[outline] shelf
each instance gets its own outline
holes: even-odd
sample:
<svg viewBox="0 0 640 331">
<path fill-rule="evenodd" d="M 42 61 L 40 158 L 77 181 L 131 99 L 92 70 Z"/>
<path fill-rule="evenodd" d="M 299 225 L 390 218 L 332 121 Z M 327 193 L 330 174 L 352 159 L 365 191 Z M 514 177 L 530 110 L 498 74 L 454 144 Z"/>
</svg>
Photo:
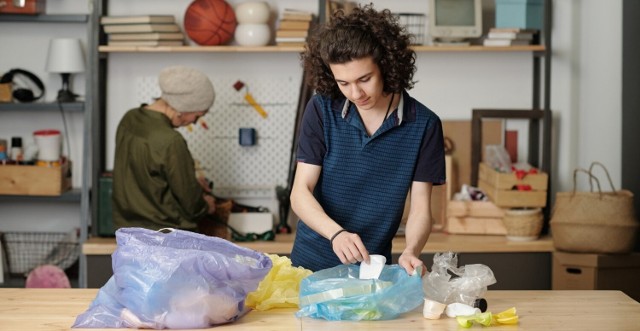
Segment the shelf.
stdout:
<svg viewBox="0 0 640 331">
<path fill-rule="evenodd" d="M 39 22 L 62 23 L 84 23 L 88 22 L 88 15 L 81 14 L 61 15 L 30 15 L 8 14 L 0 14 L 0 22 Z"/>
<path fill-rule="evenodd" d="M 34 103 L 0 103 L 0 111 L 47 111 L 58 110 L 59 106 L 57 102 L 36 102 Z M 73 111 L 80 112 L 84 110 L 85 102 L 71 102 L 69 103 L 62 103 L 62 109 L 66 111 Z"/>
<path fill-rule="evenodd" d="M 298 52 L 302 52 L 304 48 L 300 46 L 258 46 L 254 47 L 240 46 L 159 46 L 155 47 L 145 46 L 109 46 L 103 45 L 99 47 L 99 52 L 104 53 L 134 53 L 138 52 L 145 53 L 165 53 L 169 52 L 178 53 L 210 53 L 241 52 L 250 53 L 271 52 L 275 53 Z M 414 46 L 413 49 L 417 52 L 538 52 L 545 51 L 545 45 L 527 45 L 525 46 L 491 47 L 479 46 Z"/>
<path fill-rule="evenodd" d="M 14 202 L 81 202 L 81 188 L 75 188 L 71 190 L 66 192 L 59 196 L 45 196 L 11 195 L 0 195 L 0 202 L 5 202 L 9 201 Z"/>
</svg>

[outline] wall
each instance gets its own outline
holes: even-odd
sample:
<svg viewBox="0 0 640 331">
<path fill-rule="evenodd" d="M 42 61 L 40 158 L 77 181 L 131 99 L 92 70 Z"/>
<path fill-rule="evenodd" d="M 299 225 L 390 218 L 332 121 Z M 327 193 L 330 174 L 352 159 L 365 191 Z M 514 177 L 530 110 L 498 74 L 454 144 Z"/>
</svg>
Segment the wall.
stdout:
<svg viewBox="0 0 640 331">
<path fill-rule="evenodd" d="M 571 172 L 577 166 L 587 166 L 593 160 L 601 160 L 608 166 L 616 186 L 620 183 L 620 144 L 621 108 L 620 96 L 621 64 L 621 0 L 608 1 L 588 0 L 555 0 L 554 6 L 552 81 L 552 109 L 554 113 L 554 134 L 553 185 L 556 190 L 567 190 L 571 188 Z M 417 78 L 419 82 L 411 93 L 445 119 L 469 119 L 471 108 L 526 108 L 531 106 L 531 70 L 529 54 L 497 54 L 419 53 Z M 119 116 L 137 102 L 128 85 L 138 77 L 152 76 L 163 66 L 179 62 L 204 69 L 212 76 L 219 74 L 232 74 L 247 77 L 254 75 L 267 78 L 274 73 L 286 73 L 292 76 L 301 75 L 296 54 L 194 54 L 175 56 L 168 54 L 110 54 L 107 138 L 107 167 L 112 166 L 113 136 Z M 42 77 L 50 88 L 47 98 L 52 99 L 59 84 L 58 77 L 44 73 L 43 60 L 47 39 L 39 36 L 39 28 L 3 23 L 0 38 L 3 50 L 0 72 L 15 66 L 31 68 Z M 111 14 L 145 13 L 146 8 L 154 8 L 154 12 L 181 13 L 189 1 L 128 0 L 111 0 Z M 1 202 L 0 230 L 29 227 L 33 224 L 16 221 L 23 219 L 25 210 L 33 205 L 16 206 Z M 21 116 L 0 113 L 0 137 L 10 136 L 6 132 L 23 127 L 30 132 L 32 123 Z M 376 1 L 376 7 L 388 6 L 394 11 L 426 11 L 426 0 L 396 1 Z M 316 1 L 270 1 L 275 11 L 287 7 L 316 10 Z M 49 3 L 49 9 L 60 12 L 86 12 L 86 8 L 75 8 L 77 1 L 61 0 Z M 81 151 L 81 115 L 72 123 L 72 150 Z M 18 58 L 5 56 L 6 45 L 18 45 L 28 47 L 30 55 Z M 44 217 L 66 221 L 74 216 L 71 212 L 59 217 L 51 213 L 42 212 L 36 219 Z M 74 83 L 78 91 L 83 91 L 83 75 L 78 75 Z M 28 31 L 37 41 L 25 45 L 23 37 Z M 55 35 L 62 36 L 72 31 L 57 31 L 58 27 L 50 27 Z M 78 184 L 80 170 L 76 170 L 74 185 Z M 48 119 L 42 117 L 43 121 L 56 121 L 56 116 Z M 84 39 L 84 31 L 76 32 Z M 236 5 L 240 0 L 228 2 Z"/>
</svg>

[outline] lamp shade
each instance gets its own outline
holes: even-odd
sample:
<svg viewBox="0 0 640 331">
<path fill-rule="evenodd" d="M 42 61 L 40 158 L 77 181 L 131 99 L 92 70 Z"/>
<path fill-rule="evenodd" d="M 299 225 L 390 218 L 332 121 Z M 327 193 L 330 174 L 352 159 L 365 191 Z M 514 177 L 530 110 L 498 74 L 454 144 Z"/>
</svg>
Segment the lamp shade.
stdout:
<svg viewBox="0 0 640 331">
<path fill-rule="evenodd" d="M 85 68 L 85 63 L 80 40 L 76 38 L 57 38 L 50 41 L 49 45 L 47 62 L 46 67 L 46 71 L 54 73 L 74 73 L 83 72 Z"/>
</svg>

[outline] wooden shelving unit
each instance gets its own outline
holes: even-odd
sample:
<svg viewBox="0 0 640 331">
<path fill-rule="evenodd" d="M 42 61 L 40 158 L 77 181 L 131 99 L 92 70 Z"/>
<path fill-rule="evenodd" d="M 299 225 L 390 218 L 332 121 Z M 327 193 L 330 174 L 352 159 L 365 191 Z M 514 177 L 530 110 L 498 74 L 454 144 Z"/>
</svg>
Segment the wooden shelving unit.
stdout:
<svg viewBox="0 0 640 331">
<path fill-rule="evenodd" d="M 295 52 L 302 52 L 304 47 L 296 46 L 265 46 L 257 47 L 235 46 L 160 46 L 156 47 L 142 46 L 99 46 L 98 50 L 102 53 L 121 53 L 134 52 L 163 53 L 167 52 L 180 53 L 272 53 Z M 460 46 L 456 47 L 448 46 L 412 46 L 416 52 L 545 52 L 545 45 L 527 45 L 525 46 L 493 47 L 479 46 Z"/>
</svg>

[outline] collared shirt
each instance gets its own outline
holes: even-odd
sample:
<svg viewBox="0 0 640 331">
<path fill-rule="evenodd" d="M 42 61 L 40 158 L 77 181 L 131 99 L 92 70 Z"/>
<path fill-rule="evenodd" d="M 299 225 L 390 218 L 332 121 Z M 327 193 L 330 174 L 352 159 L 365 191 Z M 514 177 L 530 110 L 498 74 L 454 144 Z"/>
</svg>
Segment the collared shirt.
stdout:
<svg viewBox="0 0 640 331">
<path fill-rule="evenodd" d="M 302 121 L 297 156 L 297 161 L 321 166 L 322 170 L 313 194 L 328 216 L 347 230 L 360 236 L 370 254 L 383 254 L 391 261 L 391 243 L 400 223 L 408 191 L 413 181 L 429 182 L 437 185 L 445 183 L 444 148 L 441 122 L 437 115 L 403 91 L 401 106 L 388 117 L 376 132 L 369 136 L 355 106 L 342 99 L 332 99 L 316 95 L 309 101 Z M 303 221 L 299 223 L 291 257 L 293 264 L 316 271 L 340 264 L 327 239 L 312 230 Z"/>
<path fill-rule="evenodd" d="M 164 114 L 139 107 L 128 111 L 119 124 L 116 135 L 116 144 L 113 177 L 113 221 L 116 228 L 133 226 L 151 229 L 158 229 L 167 227 L 194 230 L 199 219 L 206 215 L 209 207 L 203 198 L 203 191 L 195 176 L 194 162 L 183 136 L 172 127 L 170 121 Z"/>
</svg>

